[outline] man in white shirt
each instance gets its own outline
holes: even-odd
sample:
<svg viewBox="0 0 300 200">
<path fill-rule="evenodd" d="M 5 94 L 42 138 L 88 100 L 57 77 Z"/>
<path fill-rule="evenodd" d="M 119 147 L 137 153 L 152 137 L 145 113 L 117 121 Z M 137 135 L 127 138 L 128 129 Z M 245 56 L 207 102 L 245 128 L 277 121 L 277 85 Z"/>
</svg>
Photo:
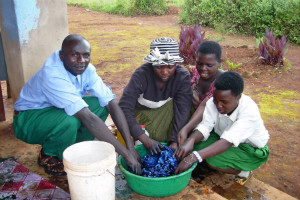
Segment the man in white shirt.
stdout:
<svg viewBox="0 0 300 200">
<path fill-rule="evenodd" d="M 198 124 L 191 135 L 184 142 L 179 148 L 176 154 L 177 159 L 181 161 L 175 173 L 180 173 L 191 167 L 194 162 L 201 162 L 205 159 L 207 163 L 210 167 L 219 171 L 236 175 L 236 181 L 242 185 L 249 179 L 252 171 L 267 161 L 269 154 L 269 150 L 267 146 L 267 142 L 269 138 L 269 134 L 264 125 L 257 106 L 255 102 L 249 97 L 243 94 L 244 84 L 242 77 L 236 72 L 229 71 L 224 73 L 216 80 L 213 98 L 207 101 L 203 116 L 202 122 Z M 193 147 L 195 151 L 192 152 Z"/>
</svg>

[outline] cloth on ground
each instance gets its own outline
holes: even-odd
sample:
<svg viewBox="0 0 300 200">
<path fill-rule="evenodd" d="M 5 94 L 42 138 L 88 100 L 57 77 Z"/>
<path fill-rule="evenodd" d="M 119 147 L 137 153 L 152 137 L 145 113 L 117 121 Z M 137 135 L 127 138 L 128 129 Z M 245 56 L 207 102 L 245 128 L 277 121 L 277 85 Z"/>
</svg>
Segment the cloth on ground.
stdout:
<svg viewBox="0 0 300 200">
<path fill-rule="evenodd" d="M 10 158 L 0 163 L 0 199 L 62 199 L 66 200 L 70 199 L 70 195 L 65 191 L 49 182 L 40 176 L 32 172 L 23 166 L 18 163 L 13 159 Z"/>
</svg>

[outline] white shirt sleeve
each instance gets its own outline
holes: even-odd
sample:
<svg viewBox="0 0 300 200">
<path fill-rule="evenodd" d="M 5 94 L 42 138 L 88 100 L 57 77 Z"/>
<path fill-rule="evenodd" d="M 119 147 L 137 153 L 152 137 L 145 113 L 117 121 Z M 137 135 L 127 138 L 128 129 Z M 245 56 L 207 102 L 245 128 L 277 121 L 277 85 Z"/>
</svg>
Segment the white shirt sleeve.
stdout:
<svg viewBox="0 0 300 200">
<path fill-rule="evenodd" d="M 89 73 L 88 77 L 89 77 L 88 85 L 86 88 L 87 91 L 93 96 L 97 97 L 100 105 L 102 107 L 106 106 L 112 99 L 115 99 L 115 94 L 113 94 L 111 89 L 108 85 L 107 87 L 102 80 L 96 72 L 96 70 L 94 66 L 90 65 Z"/>
<path fill-rule="evenodd" d="M 206 141 L 210 135 L 210 133 L 213 129 L 216 123 L 218 112 L 213 102 L 213 98 L 210 98 L 206 103 L 206 104 L 203 115 L 203 120 L 198 124 L 194 130 L 197 130 L 201 132 L 204 137 L 205 138 L 201 141 Z"/>
</svg>

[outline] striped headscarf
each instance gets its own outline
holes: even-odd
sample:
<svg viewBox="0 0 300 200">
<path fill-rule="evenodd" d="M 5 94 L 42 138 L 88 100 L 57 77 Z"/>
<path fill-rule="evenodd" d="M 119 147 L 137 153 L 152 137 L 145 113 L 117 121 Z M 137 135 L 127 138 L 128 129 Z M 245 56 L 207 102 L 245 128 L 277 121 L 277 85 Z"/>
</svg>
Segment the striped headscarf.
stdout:
<svg viewBox="0 0 300 200">
<path fill-rule="evenodd" d="M 179 62 L 184 62 L 183 58 L 179 56 L 179 46 L 177 41 L 171 38 L 166 37 L 162 37 L 152 41 L 150 45 L 150 54 L 145 57 L 144 61 L 151 63 L 154 65 L 172 65 Z"/>
</svg>

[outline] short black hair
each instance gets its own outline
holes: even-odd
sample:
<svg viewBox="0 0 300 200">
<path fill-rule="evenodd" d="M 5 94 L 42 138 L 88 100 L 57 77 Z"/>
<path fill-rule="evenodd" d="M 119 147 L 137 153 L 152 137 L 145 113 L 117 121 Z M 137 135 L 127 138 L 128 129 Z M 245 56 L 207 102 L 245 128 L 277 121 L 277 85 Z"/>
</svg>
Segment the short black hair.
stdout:
<svg viewBox="0 0 300 200">
<path fill-rule="evenodd" d="M 215 54 L 216 58 L 219 61 L 217 62 L 221 62 L 221 58 L 222 52 L 221 46 L 217 42 L 213 41 L 205 41 L 200 44 L 198 49 L 197 54 L 199 53 L 206 54 Z"/>
<path fill-rule="evenodd" d="M 243 78 L 236 72 L 232 71 L 228 71 L 223 73 L 216 79 L 214 86 L 216 90 L 231 90 L 231 93 L 235 96 L 236 96 L 240 95 L 243 91 L 244 87 L 244 83 Z"/>
<path fill-rule="evenodd" d="M 67 46 L 70 41 L 75 41 L 73 40 L 78 41 L 83 41 L 83 40 L 87 41 L 82 35 L 76 34 L 71 34 L 69 35 L 64 39 L 62 43 L 61 49 L 63 52 L 63 49 Z"/>
</svg>

